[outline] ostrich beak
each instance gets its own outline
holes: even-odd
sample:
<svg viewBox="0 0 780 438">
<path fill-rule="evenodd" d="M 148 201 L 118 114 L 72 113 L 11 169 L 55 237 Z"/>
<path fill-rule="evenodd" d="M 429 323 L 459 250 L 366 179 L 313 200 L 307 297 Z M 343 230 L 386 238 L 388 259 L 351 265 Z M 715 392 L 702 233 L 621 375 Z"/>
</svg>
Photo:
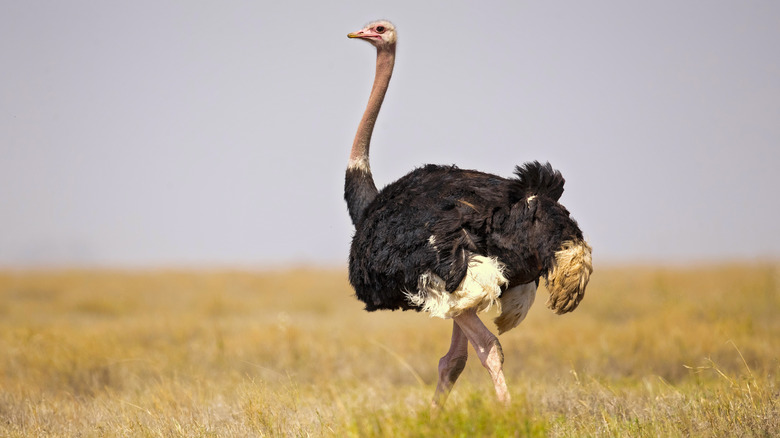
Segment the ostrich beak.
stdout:
<svg viewBox="0 0 780 438">
<path fill-rule="evenodd" d="M 370 29 L 363 29 L 358 31 L 349 33 L 347 38 L 358 38 L 368 40 L 375 38 L 381 38 L 381 36 Z"/>
</svg>

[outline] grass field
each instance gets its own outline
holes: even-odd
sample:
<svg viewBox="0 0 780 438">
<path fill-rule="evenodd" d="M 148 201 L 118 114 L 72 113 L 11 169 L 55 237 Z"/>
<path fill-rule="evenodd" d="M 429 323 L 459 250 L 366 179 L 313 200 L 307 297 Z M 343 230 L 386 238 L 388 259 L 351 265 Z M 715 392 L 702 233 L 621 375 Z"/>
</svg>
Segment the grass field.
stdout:
<svg viewBox="0 0 780 438">
<path fill-rule="evenodd" d="M 443 412 L 432 418 L 428 406 L 435 387 L 438 358 L 448 349 L 451 323 L 410 312 L 366 313 L 353 297 L 344 271 L 294 270 L 264 273 L 230 272 L 133 272 L 77 271 L 0 273 L 0 436 L 463 436 L 780 436 L 780 266 L 743 264 L 687 268 L 601 268 L 595 272 L 584 301 L 574 313 L 558 317 L 544 307 L 547 292 L 542 288 L 525 323 L 501 337 L 506 359 L 505 371 L 513 401 L 508 409 L 497 405 L 490 380 L 473 353 Z"/>
</svg>

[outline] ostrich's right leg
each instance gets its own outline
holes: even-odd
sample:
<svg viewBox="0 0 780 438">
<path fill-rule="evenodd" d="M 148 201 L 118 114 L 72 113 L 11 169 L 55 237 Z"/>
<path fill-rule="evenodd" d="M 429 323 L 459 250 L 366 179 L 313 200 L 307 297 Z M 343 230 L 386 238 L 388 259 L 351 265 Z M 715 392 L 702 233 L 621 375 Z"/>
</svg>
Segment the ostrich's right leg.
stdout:
<svg viewBox="0 0 780 438">
<path fill-rule="evenodd" d="M 503 373 L 503 361 L 504 359 L 502 349 L 497 337 L 487 329 L 477 315 L 473 308 L 462 313 L 454 318 L 455 323 L 459 326 L 474 348 L 483 365 L 488 371 L 493 381 L 498 399 L 501 403 L 508 404 L 510 401 L 510 397 Z"/>
<path fill-rule="evenodd" d="M 468 339 L 457 323 L 453 322 L 453 328 L 450 348 L 448 352 L 440 359 L 438 368 L 439 378 L 435 394 L 432 403 L 432 408 L 440 408 L 446 400 L 450 391 L 464 368 L 467 360 L 468 350 Z"/>
</svg>

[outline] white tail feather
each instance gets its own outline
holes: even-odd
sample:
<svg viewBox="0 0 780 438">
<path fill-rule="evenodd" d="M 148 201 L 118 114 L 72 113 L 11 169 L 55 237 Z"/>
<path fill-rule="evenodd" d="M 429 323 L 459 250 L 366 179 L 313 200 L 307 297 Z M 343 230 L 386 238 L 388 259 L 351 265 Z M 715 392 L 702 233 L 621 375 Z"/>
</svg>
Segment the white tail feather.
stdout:
<svg viewBox="0 0 780 438">
<path fill-rule="evenodd" d="M 584 241 L 566 241 L 562 246 L 560 250 L 555 253 L 556 261 L 556 266 L 549 271 L 547 278 L 547 288 L 550 293 L 547 306 L 557 314 L 567 313 L 575 309 L 582 299 L 592 271 L 592 248 Z"/>
</svg>

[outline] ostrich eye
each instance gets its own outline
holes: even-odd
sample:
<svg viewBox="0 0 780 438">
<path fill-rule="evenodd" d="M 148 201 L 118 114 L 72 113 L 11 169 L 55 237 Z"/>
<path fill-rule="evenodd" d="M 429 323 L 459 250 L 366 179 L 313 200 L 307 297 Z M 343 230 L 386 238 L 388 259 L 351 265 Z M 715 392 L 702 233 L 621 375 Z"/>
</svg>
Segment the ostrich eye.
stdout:
<svg viewBox="0 0 780 438">
<path fill-rule="evenodd" d="M 384 26 L 377 26 L 375 29 L 377 33 L 384 33 L 386 29 Z"/>
</svg>

